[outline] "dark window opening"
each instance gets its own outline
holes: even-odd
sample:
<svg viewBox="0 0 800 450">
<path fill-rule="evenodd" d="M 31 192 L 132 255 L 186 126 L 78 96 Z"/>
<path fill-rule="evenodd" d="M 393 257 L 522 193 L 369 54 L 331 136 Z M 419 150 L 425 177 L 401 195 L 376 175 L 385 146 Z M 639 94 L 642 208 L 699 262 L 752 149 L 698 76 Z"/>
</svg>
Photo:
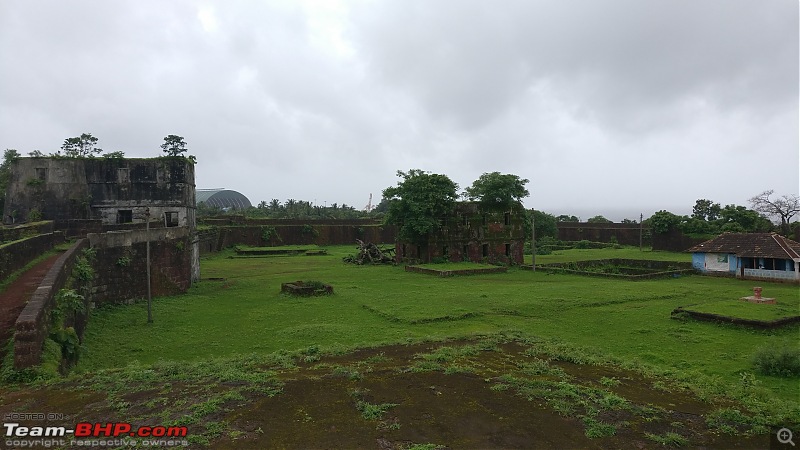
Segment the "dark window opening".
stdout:
<svg viewBox="0 0 800 450">
<path fill-rule="evenodd" d="M 504 224 L 507 226 L 511 224 L 510 212 L 506 212 L 504 215 Z"/>
<path fill-rule="evenodd" d="M 488 224 L 488 218 L 487 214 L 484 213 L 482 216 L 482 223 L 484 226 Z"/>
<path fill-rule="evenodd" d="M 462 255 L 465 259 L 469 257 L 468 247 L 469 246 L 465 245 L 463 247 L 463 255 Z"/>
<path fill-rule="evenodd" d="M 47 177 L 47 168 L 35 168 L 36 179 L 43 181 L 46 181 Z"/>
<path fill-rule="evenodd" d="M 406 256 L 406 245 L 404 242 L 401 247 L 401 256 L 404 257 Z"/>
<path fill-rule="evenodd" d="M 133 217 L 132 210 L 118 210 L 117 215 L 117 223 L 121 224 L 128 223 L 132 223 L 133 219 Z"/>
<path fill-rule="evenodd" d="M 461 222 L 463 226 L 468 224 L 468 220 L 466 215 L 462 215 L 461 219 L 463 220 Z"/>
<path fill-rule="evenodd" d="M 417 258 L 421 258 L 422 253 L 421 246 L 418 245 L 416 248 L 416 252 L 417 252 L 416 256 Z"/>
<path fill-rule="evenodd" d="M 444 247 L 443 245 L 442 253 L 443 257 L 447 258 L 448 256 L 449 258 L 449 248 L 446 244 Z"/>
<path fill-rule="evenodd" d="M 488 257 L 489 251 L 489 245 L 487 244 L 483 244 L 482 247 L 482 256 L 484 257 Z"/>
<path fill-rule="evenodd" d="M 511 255 L 511 244 L 507 244 L 509 243 L 505 244 L 505 256 L 510 257 Z"/>
<path fill-rule="evenodd" d="M 165 215 L 165 226 L 168 227 L 177 227 L 179 224 L 178 217 L 178 213 L 176 212 L 166 212 Z"/>
</svg>

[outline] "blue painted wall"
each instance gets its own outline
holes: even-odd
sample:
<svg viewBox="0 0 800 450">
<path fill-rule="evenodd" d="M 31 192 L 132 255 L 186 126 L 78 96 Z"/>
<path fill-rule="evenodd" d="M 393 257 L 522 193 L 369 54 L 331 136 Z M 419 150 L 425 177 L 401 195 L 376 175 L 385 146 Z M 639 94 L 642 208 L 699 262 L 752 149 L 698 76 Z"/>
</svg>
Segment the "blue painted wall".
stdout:
<svg viewBox="0 0 800 450">
<path fill-rule="evenodd" d="M 706 271 L 705 264 L 705 253 L 698 253 L 696 252 L 692 254 L 692 264 L 694 269 L 704 272 Z"/>
</svg>

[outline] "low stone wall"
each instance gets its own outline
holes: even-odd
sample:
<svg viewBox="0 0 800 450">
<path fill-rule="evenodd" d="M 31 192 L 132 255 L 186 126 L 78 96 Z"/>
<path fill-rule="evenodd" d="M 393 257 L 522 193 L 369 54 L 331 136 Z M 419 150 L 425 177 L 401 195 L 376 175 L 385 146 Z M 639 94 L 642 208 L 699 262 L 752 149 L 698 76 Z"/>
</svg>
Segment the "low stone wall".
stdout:
<svg viewBox="0 0 800 450">
<path fill-rule="evenodd" d="M 50 232 L 52 233 L 38 235 L 21 240 L 13 242 L 0 246 L 0 281 L 5 279 L 14 272 L 21 269 L 33 260 L 51 249 L 58 243 L 63 242 L 63 234 L 59 232 Z"/>
<path fill-rule="evenodd" d="M 764 321 L 752 319 L 746 319 L 689 310 L 683 309 L 683 307 L 679 307 L 671 312 L 671 317 L 675 318 L 685 314 L 695 319 L 705 321 L 728 323 L 766 329 L 772 329 L 795 323 L 800 322 L 800 316 L 787 317 L 770 321 Z"/>
<path fill-rule="evenodd" d="M 64 287 L 70 275 L 81 250 L 88 246 L 88 241 L 83 239 L 78 241 L 66 252 L 59 257 L 48 272 L 17 319 L 15 326 L 16 331 L 14 337 L 14 368 L 18 370 L 38 365 L 41 361 L 41 355 L 44 342 L 49 333 L 48 324 L 49 312 L 55 307 L 55 297 L 59 290 Z"/>
<path fill-rule="evenodd" d="M 414 266 L 409 266 L 405 266 L 405 271 L 410 272 L 434 275 L 441 277 L 450 277 L 458 275 L 476 275 L 483 274 L 506 273 L 508 269 L 507 267 L 499 267 L 485 268 L 467 269 L 447 270 L 443 270 Z"/>
<path fill-rule="evenodd" d="M 89 234 L 88 238 L 92 248 L 96 249 L 95 274 L 92 290 L 92 300 L 96 305 L 108 303 L 116 304 L 127 303 L 132 300 L 147 297 L 146 258 L 147 235 L 145 230 L 130 230 L 97 234 Z M 151 292 L 152 296 L 172 295 L 185 292 L 191 285 L 194 266 L 199 264 L 197 253 L 192 250 L 194 243 L 191 231 L 185 227 L 150 229 Z"/>
<path fill-rule="evenodd" d="M 36 235 L 52 233 L 55 230 L 53 221 L 43 221 L 39 222 L 25 224 L 14 226 L 0 226 L 0 243 L 18 240 Z"/>
<path fill-rule="evenodd" d="M 618 259 L 606 259 L 602 260 L 595 260 L 537 265 L 537 268 L 547 272 L 564 273 L 606 278 L 612 278 L 623 279 L 633 281 L 667 277 L 675 275 L 690 274 L 697 273 L 690 262 L 679 262 L 644 260 Z M 630 267 L 646 269 L 654 271 L 653 273 L 631 275 L 599 272 L 586 270 L 597 266 L 611 266 Z"/>
<path fill-rule="evenodd" d="M 744 268 L 744 279 L 750 280 L 767 281 L 787 283 L 795 283 L 800 284 L 800 279 L 797 278 L 797 273 L 793 271 L 783 271 L 759 269 L 752 269 Z"/>
</svg>

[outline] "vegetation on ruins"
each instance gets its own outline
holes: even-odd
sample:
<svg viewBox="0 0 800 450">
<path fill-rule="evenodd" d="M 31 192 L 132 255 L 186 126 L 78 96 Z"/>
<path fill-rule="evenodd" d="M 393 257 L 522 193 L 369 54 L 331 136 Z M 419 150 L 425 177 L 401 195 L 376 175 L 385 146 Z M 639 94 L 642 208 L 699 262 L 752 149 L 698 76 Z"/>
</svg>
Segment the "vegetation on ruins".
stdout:
<svg viewBox="0 0 800 450">
<path fill-rule="evenodd" d="M 383 197 L 389 200 L 388 210 L 384 219 L 385 223 L 396 225 L 398 238 L 407 242 L 418 243 L 424 242 L 427 235 L 439 228 L 441 218 L 451 213 L 457 199 L 458 185 L 445 175 L 432 173 L 416 169 L 412 169 L 407 172 L 397 171 L 397 176 L 402 179 L 397 185 L 383 190 Z"/>
<path fill-rule="evenodd" d="M 463 196 L 473 201 L 478 201 L 485 209 L 501 209 L 506 210 L 510 209 L 524 198 L 529 196 L 529 192 L 525 187 L 529 180 L 520 178 L 519 176 L 511 174 L 502 174 L 499 172 L 492 172 L 490 173 L 483 173 L 471 186 L 466 188 Z"/>
<path fill-rule="evenodd" d="M 4 193 L 6 192 L 11 175 L 11 166 L 12 162 L 21 156 L 18 151 L 14 149 L 5 149 L 3 156 L 3 160 L 0 164 L 0 195 L 0 211 L 2 211 L 4 207 L 5 197 Z"/>
<path fill-rule="evenodd" d="M 95 146 L 99 139 L 88 133 L 83 133 L 79 136 L 65 139 L 64 143 L 62 144 L 61 149 L 66 157 L 92 157 L 103 152 L 101 148 Z"/>
</svg>

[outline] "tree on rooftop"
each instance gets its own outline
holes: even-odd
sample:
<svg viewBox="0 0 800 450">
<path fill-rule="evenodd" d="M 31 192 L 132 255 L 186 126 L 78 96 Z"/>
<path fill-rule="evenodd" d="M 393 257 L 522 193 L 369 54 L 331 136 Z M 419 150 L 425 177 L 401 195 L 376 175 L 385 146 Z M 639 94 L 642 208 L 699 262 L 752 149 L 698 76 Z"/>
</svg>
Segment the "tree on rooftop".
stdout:
<svg viewBox="0 0 800 450">
<path fill-rule="evenodd" d="M 519 203 L 521 199 L 529 196 L 529 192 L 525 187 L 529 180 L 520 178 L 519 176 L 511 174 L 502 174 L 498 172 L 483 173 L 470 187 L 466 188 L 464 196 L 470 199 L 479 201 L 483 207 L 493 209 L 509 209 L 514 205 Z"/>
<path fill-rule="evenodd" d="M 169 135 L 164 138 L 164 143 L 160 146 L 162 150 L 167 156 L 174 157 L 178 157 L 182 156 L 188 150 L 186 147 L 186 143 L 183 137 L 176 135 Z"/>
<path fill-rule="evenodd" d="M 65 140 L 61 147 L 66 157 L 80 158 L 87 157 L 94 157 L 94 155 L 102 153 L 103 149 L 95 147 L 99 139 L 88 133 L 82 133 L 80 136 L 66 139 Z"/>
<path fill-rule="evenodd" d="M 800 211 L 800 197 L 794 194 L 781 196 L 780 198 L 770 199 L 770 197 L 774 192 L 774 190 L 767 190 L 749 199 L 752 209 L 769 217 L 776 217 L 780 218 L 781 224 L 781 231 L 785 234 L 789 234 L 789 223 L 792 217 Z"/>
<path fill-rule="evenodd" d="M 445 175 L 431 173 L 417 169 L 412 169 L 407 172 L 398 171 L 396 175 L 402 179 L 397 185 L 383 190 L 382 195 L 388 202 L 388 207 L 384 219 L 385 223 L 397 225 L 399 239 L 417 243 L 424 243 L 427 234 L 439 228 L 441 218 L 451 213 L 458 197 L 457 193 L 458 185 Z"/>
</svg>

